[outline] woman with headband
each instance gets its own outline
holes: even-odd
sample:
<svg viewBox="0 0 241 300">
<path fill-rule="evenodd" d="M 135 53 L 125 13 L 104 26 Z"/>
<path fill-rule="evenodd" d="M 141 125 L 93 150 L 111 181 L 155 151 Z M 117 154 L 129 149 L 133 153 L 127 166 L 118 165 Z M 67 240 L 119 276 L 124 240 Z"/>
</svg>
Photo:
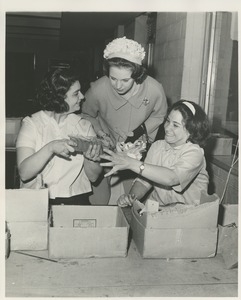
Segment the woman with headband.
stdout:
<svg viewBox="0 0 241 300">
<path fill-rule="evenodd" d="M 144 162 L 139 161 L 130 157 L 123 152 L 115 153 L 105 148 L 106 153 L 100 157 L 110 162 L 101 163 L 102 166 L 109 167 L 113 169 L 104 176 L 108 176 L 120 170 L 129 169 L 139 175 L 134 181 L 130 192 L 121 196 L 118 201 L 118 205 L 123 206 L 131 206 L 136 199 L 141 200 L 150 190 L 153 186 L 153 190 L 147 198 L 157 201 L 163 206 L 175 203 L 180 203 L 190 205 L 197 205 L 200 203 L 201 191 L 207 191 L 209 179 L 206 169 L 206 164 L 203 147 L 210 133 L 208 120 L 206 115 L 200 106 L 190 101 L 178 101 L 170 108 L 165 120 L 164 126 L 165 132 L 165 139 L 154 142 L 151 147 Z"/>
<path fill-rule="evenodd" d="M 115 39 L 107 45 L 104 51 L 104 76 L 93 83 L 85 95 L 86 101 L 83 103 L 82 112 L 86 114 L 86 118 L 90 120 L 98 136 L 105 139 L 114 148 L 117 142 L 133 142 L 140 138 L 147 138 L 150 143 L 154 142 L 159 126 L 163 123 L 167 108 L 167 103 L 165 94 L 162 85 L 150 76 L 147 76 L 146 71 L 142 64 L 145 54 L 144 48 L 140 44 L 133 40 L 124 37 Z M 114 193 L 114 198 L 118 197 L 117 188 Z M 127 183 L 125 190 L 129 189 Z"/>
</svg>

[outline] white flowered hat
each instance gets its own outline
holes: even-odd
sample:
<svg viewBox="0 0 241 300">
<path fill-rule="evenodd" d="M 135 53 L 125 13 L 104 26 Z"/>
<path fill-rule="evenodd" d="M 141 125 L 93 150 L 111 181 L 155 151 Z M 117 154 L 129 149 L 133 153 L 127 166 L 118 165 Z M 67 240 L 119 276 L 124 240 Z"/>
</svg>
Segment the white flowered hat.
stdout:
<svg viewBox="0 0 241 300">
<path fill-rule="evenodd" d="M 145 56 L 145 52 L 143 47 L 138 43 L 134 40 L 128 39 L 124 36 L 124 37 L 115 39 L 107 45 L 104 51 L 104 58 L 107 59 L 118 57 L 123 58 L 137 64 L 141 65 L 143 60 Z"/>
</svg>

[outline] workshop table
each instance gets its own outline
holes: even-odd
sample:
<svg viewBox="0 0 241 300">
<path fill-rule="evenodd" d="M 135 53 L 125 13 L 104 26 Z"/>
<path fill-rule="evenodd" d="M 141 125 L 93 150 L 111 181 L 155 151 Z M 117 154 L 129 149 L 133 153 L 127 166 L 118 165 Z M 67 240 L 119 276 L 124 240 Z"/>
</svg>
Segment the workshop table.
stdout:
<svg viewBox="0 0 241 300">
<path fill-rule="evenodd" d="M 94 258 L 49 260 L 48 255 L 48 251 L 27 251 L 11 252 L 10 256 L 6 261 L 6 284 L 5 297 L 128 297 L 184 297 L 188 296 L 193 297 L 237 297 L 238 293 L 238 269 L 227 270 L 222 257 L 219 253 L 215 258 L 199 259 L 143 259 L 138 252 L 133 241 L 131 241 L 127 257 L 117 258 Z"/>
</svg>

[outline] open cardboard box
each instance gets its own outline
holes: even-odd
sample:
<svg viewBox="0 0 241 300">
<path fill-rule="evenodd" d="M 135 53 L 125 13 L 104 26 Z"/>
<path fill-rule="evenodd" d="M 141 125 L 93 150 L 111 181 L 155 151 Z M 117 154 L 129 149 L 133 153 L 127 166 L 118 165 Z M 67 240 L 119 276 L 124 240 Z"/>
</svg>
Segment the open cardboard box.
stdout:
<svg viewBox="0 0 241 300">
<path fill-rule="evenodd" d="M 213 133 L 211 138 L 209 139 L 208 144 L 206 147 L 205 152 L 206 152 L 212 155 L 230 155 L 232 154 L 232 150 L 233 138 L 230 137 L 226 135 L 218 134 Z"/>
<path fill-rule="evenodd" d="M 5 201 L 6 219 L 11 236 L 10 245 L 11 250 L 46 250 L 48 243 L 48 189 L 41 189 L 37 190 L 29 189 L 7 189 L 5 192 Z"/>
<path fill-rule="evenodd" d="M 225 265 L 227 269 L 231 269 L 237 267 L 238 265 L 238 213 L 239 207 L 238 209 L 238 204 L 221 204 L 219 210 L 219 219 L 218 221 L 219 225 L 219 229 L 218 244 L 217 253 L 221 253 L 223 257 Z"/>
<path fill-rule="evenodd" d="M 60 206 L 52 206 L 52 224 L 49 230 L 49 257 L 54 258 L 77 258 L 100 257 L 125 257 L 127 252 L 129 225 L 121 209 L 116 206 L 77 206 L 64 205 Z"/>
<path fill-rule="evenodd" d="M 16 142 L 18 134 L 20 129 L 21 123 L 22 118 L 6 118 L 5 123 L 6 130 L 5 139 L 5 146 L 8 147 L 15 147 Z"/>
<path fill-rule="evenodd" d="M 143 258 L 202 258 L 213 257 L 216 253 L 218 228 L 217 226 L 219 203 L 219 197 L 215 194 L 211 196 L 203 194 L 200 205 L 192 209 L 186 211 L 180 214 L 164 214 L 157 212 L 159 211 L 153 212 L 144 211 L 140 216 L 138 203 L 134 203 L 132 210 L 132 215 L 131 226 L 133 239 L 140 253 Z M 147 207 L 150 200 L 147 200 Z"/>
</svg>

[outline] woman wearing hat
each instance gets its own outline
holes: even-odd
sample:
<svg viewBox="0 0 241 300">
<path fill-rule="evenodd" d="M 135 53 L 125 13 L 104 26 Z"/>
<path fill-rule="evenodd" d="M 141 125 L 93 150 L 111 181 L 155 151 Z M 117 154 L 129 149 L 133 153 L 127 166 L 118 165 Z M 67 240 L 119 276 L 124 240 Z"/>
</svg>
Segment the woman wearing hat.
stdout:
<svg viewBox="0 0 241 300">
<path fill-rule="evenodd" d="M 159 127 L 163 122 L 167 109 L 167 103 L 165 94 L 162 85 L 154 79 L 146 74 L 146 69 L 141 65 L 145 55 L 144 49 L 140 44 L 133 40 L 123 37 L 115 39 L 107 45 L 104 51 L 104 76 L 91 84 L 90 88 L 85 95 L 86 100 L 83 104 L 82 111 L 87 119 L 90 120 L 98 136 L 104 138 L 109 142 L 111 146 L 115 146 L 117 142 L 132 142 L 145 135 L 150 143 L 154 141 Z M 113 197 L 118 199 L 117 191 L 112 191 Z"/>
</svg>

